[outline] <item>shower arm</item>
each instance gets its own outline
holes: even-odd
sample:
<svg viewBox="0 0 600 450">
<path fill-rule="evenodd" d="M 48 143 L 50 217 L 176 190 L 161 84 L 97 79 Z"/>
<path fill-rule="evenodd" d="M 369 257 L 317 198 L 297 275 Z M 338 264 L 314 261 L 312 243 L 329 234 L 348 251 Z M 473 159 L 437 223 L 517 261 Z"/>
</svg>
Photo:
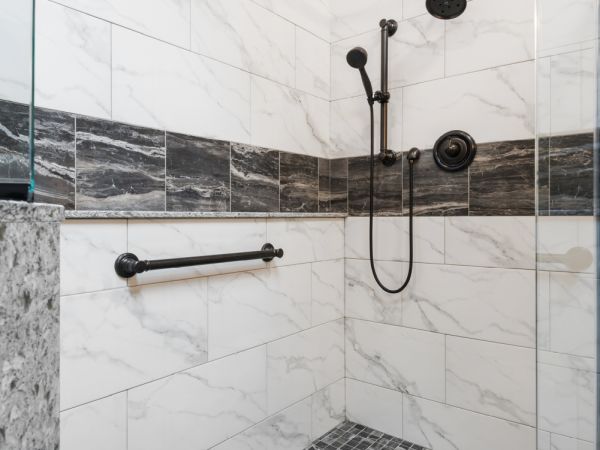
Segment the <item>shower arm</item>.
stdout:
<svg viewBox="0 0 600 450">
<path fill-rule="evenodd" d="M 389 166 L 394 164 L 397 159 L 397 154 L 388 148 L 388 105 L 390 98 L 390 94 L 388 90 L 388 74 L 389 68 L 388 64 L 389 58 L 388 52 L 389 44 L 389 38 L 395 34 L 398 28 L 398 23 L 394 20 L 381 19 L 380 23 L 381 31 L 381 89 L 374 94 L 374 100 L 380 103 L 381 114 L 380 117 L 380 151 L 379 158 L 385 166 Z"/>
</svg>

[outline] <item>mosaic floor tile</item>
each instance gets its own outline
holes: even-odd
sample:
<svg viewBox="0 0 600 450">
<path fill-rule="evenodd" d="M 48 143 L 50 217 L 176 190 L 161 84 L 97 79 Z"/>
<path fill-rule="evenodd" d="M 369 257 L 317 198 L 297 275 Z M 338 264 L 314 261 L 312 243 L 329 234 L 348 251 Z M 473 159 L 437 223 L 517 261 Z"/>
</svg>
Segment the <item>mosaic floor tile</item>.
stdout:
<svg viewBox="0 0 600 450">
<path fill-rule="evenodd" d="M 347 421 L 341 424 L 313 443 L 305 450 L 426 450 L 425 448 L 372 429 L 368 427 Z"/>
</svg>

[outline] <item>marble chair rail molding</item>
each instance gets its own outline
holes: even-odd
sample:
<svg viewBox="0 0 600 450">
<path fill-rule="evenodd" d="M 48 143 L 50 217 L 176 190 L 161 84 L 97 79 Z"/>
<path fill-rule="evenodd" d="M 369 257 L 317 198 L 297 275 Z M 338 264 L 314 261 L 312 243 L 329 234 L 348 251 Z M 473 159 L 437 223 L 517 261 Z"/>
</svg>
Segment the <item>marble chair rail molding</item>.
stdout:
<svg viewBox="0 0 600 450">
<path fill-rule="evenodd" d="M 67 218 L 261 216 L 341 215 L 364 216 L 368 210 L 369 156 L 330 159 L 257 147 L 246 144 L 185 135 L 46 109 L 38 108 L 36 112 L 35 134 L 36 144 L 36 201 L 64 205 Z M 415 171 L 415 214 L 421 216 L 535 216 L 535 140 L 529 139 L 484 143 L 479 143 L 479 153 L 469 170 L 454 173 L 442 172 L 435 164 L 430 149 L 425 149 Z M 541 138 L 539 144 L 539 189 L 538 211 L 539 215 L 593 215 L 593 133 Z M 403 216 L 408 210 L 408 164 L 397 164 L 391 167 L 376 166 L 375 209 L 378 216 Z M 0 101 L 5 107 L 0 107 L 0 148 L 13 150 L 6 153 L 13 159 L 26 158 L 28 106 Z"/>
</svg>

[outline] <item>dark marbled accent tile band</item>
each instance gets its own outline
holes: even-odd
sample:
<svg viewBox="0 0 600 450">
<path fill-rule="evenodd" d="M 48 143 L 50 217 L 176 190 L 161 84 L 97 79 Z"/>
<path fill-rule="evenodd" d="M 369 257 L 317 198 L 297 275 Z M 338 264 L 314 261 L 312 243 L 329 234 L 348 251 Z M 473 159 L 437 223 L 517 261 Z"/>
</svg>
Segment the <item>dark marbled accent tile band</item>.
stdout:
<svg viewBox="0 0 600 450">
<path fill-rule="evenodd" d="M 242 144 L 233 143 L 231 147 L 231 210 L 238 212 L 279 212 L 279 151 L 266 149 Z"/>
<path fill-rule="evenodd" d="M 550 146 L 550 139 L 546 137 L 538 139 L 538 215 L 543 216 L 548 216 L 550 207 L 550 154 L 549 150 Z"/>
<path fill-rule="evenodd" d="M 470 168 L 469 214 L 477 216 L 530 216 L 535 214 L 535 140 L 523 140 L 484 144 L 479 145 L 476 157 Z"/>
<path fill-rule="evenodd" d="M 167 133 L 166 140 L 167 151 L 166 172 L 167 199 L 166 207 L 167 211 L 230 211 L 230 146 L 229 142 L 205 139 L 186 135 Z"/>
<path fill-rule="evenodd" d="M 420 159 L 414 163 L 414 215 L 419 216 L 459 216 L 468 214 L 468 171 L 454 172 L 442 171 L 435 163 L 432 150 L 421 151 Z M 404 168 L 403 174 L 404 178 L 403 186 L 404 190 L 403 201 L 405 215 L 409 213 L 409 201 L 410 197 L 409 182 L 409 164 L 406 159 L 406 152 L 403 156 Z"/>
<path fill-rule="evenodd" d="M 348 213 L 348 159 L 344 158 L 340 159 L 334 159 L 330 160 L 330 212 L 341 213 Z"/>
<path fill-rule="evenodd" d="M 76 145 L 75 138 L 76 120 L 74 115 L 45 109 L 36 109 L 35 121 L 35 201 L 62 205 L 68 209 L 75 209 L 75 159 Z"/>
<path fill-rule="evenodd" d="M 30 176 L 29 163 L 29 106 L 17 103 L 6 101 L 0 101 L 0 180 L 13 181 L 29 181 Z"/>
<path fill-rule="evenodd" d="M 304 155 L 295 154 L 280 152 L 280 212 L 318 212 L 319 200 L 319 179 L 318 158 Z"/>
<path fill-rule="evenodd" d="M 376 161 L 374 173 L 375 177 L 374 188 L 374 212 L 379 215 L 402 215 L 402 165 L 400 161 L 392 166 L 387 167 Z M 370 190 L 370 156 L 352 158 L 348 159 L 348 206 L 350 214 L 359 216 L 368 215 L 370 202 L 369 194 Z"/>
<path fill-rule="evenodd" d="M 140 210 L 144 211 L 165 210 L 165 132 L 100 120 L 77 117 L 77 179 L 76 202 L 77 210 Z"/>
<path fill-rule="evenodd" d="M 306 450 L 375 450 L 426 450 L 425 448 L 401 439 L 353 422 L 346 421 L 324 435 L 309 446 Z"/>
<path fill-rule="evenodd" d="M 318 161 L 319 183 L 319 212 L 330 212 L 331 208 L 331 160 L 324 158 L 319 158 Z"/>
</svg>

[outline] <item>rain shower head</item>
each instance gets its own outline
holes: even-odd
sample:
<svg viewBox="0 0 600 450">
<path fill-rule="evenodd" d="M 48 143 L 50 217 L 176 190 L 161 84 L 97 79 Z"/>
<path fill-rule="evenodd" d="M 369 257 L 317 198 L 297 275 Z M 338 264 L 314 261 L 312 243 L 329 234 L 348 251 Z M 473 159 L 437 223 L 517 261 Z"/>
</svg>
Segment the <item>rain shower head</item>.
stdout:
<svg viewBox="0 0 600 450">
<path fill-rule="evenodd" d="M 437 18 L 445 20 L 453 19 L 461 15 L 466 10 L 467 4 L 467 0 L 426 0 L 426 6 L 429 13 Z"/>
<path fill-rule="evenodd" d="M 366 64 L 368 60 L 368 54 L 366 50 L 360 47 L 356 47 L 349 51 L 346 58 L 349 65 L 354 68 L 359 70 L 362 80 L 363 85 L 367 95 L 367 98 L 370 104 L 373 104 L 373 91 L 372 84 L 367 73 L 365 69 Z"/>
</svg>

